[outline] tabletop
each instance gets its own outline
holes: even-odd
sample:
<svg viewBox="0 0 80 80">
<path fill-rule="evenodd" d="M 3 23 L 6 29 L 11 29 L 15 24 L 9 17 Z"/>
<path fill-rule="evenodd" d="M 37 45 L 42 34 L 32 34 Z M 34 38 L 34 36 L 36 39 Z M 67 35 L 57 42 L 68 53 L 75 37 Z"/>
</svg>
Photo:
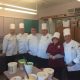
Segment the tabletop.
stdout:
<svg viewBox="0 0 80 80">
<path fill-rule="evenodd" d="M 14 74 L 9 74 L 9 72 L 8 71 L 4 71 L 4 75 L 10 80 L 11 78 L 15 76 L 19 76 L 24 77 L 26 75 L 25 72 L 25 71 L 18 69 L 16 70 L 18 71 Z M 36 73 L 41 71 L 41 70 L 35 67 L 33 67 L 32 74 L 38 74 Z M 57 80 L 59 79 L 53 78 L 53 80 Z"/>
</svg>

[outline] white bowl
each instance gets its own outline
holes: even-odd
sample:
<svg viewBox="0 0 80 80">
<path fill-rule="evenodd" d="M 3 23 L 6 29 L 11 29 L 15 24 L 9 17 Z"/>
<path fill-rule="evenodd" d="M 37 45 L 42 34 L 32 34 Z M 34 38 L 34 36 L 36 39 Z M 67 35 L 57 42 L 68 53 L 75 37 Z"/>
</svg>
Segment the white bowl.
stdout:
<svg viewBox="0 0 80 80">
<path fill-rule="evenodd" d="M 38 80 L 44 80 L 48 79 L 48 73 L 46 73 L 42 71 L 37 73 Z"/>
<path fill-rule="evenodd" d="M 44 68 L 43 71 L 47 73 L 52 75 L 53 73 L 54 75 L 54 69 L 50 68 Z"/>
<path fill-rule="evenodd" d="M 24 80 L 38 80 L 37 79 L 37 75 L 35 74 L 29 74 L 29 79 L 27 79 L 27 78 L 26 76 Z"/>
<path fill-rule="evenodd" d="M 9 80 L 21 80 L 23 79 L 19 76 L 14 76 L 16 77 L 13 77 Z"/>
</svg>

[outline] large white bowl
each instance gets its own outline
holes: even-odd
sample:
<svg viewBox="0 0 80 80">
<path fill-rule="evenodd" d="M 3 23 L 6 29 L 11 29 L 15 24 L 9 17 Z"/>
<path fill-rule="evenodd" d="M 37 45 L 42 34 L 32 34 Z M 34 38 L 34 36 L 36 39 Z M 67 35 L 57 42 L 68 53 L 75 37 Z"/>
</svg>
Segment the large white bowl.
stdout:
<svg viewBox="0 0 80 80">
<path fill-rule="evenodd" d="M 37 73 L 38 80 L 47 80 L 48 78 L 48 73 L 46 73 L 42 71 Z"/>
<path fill-rule="evenodd" d="M 29 74 L 29 79 L 27 79 L 27 78 L 26 76 L 24 80 L 38 80 L 37 79 L 37 75 L 35 74 Z"/>
<path fill-rule="evenodd" d="M 43 71 L 51 75 L 55 74 L 54 73 L 54 69 L 50 68 L 44 68 Z"/>
<path fill-rule="evenodd" d="M 9 80 L 21 80 L 23 79 L 19 76 L 14 76 L 16 77 L 13 77 Z"/>
</svg>

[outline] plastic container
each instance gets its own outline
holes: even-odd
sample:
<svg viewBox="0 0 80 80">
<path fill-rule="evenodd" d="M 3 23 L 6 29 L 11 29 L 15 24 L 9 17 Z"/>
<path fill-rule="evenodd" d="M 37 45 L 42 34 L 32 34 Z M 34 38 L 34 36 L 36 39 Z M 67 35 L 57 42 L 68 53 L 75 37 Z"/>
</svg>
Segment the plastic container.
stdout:
<svg viewBox="0 0 80 80">
<path fill-rule="evenodd" d="M 8 70 L 9 74 L 13 74 L 17 72 L 17 62 L 11 62 L 9 63 L 8 64 Z"/>
<path fill-rule="evenodd" d="M 47 73 L 48 73 L 48 78 L 52 78 L 54 75 L 54 69 L 50 68 L 44 68 L 43 71 Z"/>
<path fill-rule="evenodd" d="M 21 59 L 19 60 L 18 61 L 20 70 L 24 70 L 23 69 L 24 64 L 26 64 L 26 60 L 25 59 Z"/>
<path fill-rule="evenodd" d="M 33 62 L 26 62 L 28 63 L 24 65 L 25 67 L 26 72 L 29 74 L 33 73 L 32 72 L 33 66 Z"/>
<path fill-rule="evenodd" d="M 38 80 L 48 80 L 48 74 L 43 71 L 42 72 L 38 72 L 37 74 Z"/>
</svg>

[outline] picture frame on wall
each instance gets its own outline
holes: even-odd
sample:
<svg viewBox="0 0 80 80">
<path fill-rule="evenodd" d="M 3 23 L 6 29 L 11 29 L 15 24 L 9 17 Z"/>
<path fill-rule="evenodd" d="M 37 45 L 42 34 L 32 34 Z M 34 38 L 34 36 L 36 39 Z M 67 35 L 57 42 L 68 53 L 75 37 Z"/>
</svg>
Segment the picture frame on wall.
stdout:
<svg viewBox="0 0 80 80">
<path fill-rule="evenodd" d="M 71 27 L 77 27 L 78 25 L 78 21 L 76 17 L 72 17 L 71 20 Z"/>
</svg>

